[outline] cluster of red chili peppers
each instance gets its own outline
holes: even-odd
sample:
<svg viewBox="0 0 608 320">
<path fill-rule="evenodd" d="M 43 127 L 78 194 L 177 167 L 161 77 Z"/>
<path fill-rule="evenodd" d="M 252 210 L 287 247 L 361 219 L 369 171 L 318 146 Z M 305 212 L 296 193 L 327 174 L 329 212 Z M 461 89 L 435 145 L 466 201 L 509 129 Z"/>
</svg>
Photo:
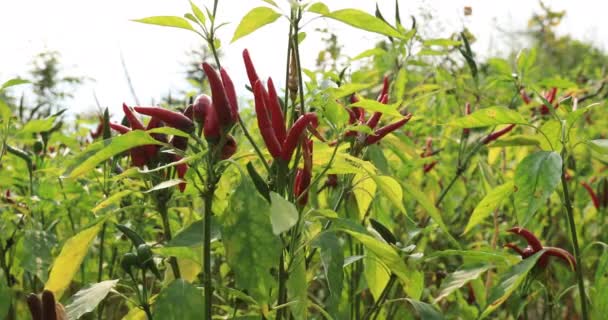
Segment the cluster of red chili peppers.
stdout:
<svg viewBox="0 0 608 320">
<path fill-rule="evenodd" d="M 182 113 L 159 107 L 145 107 L 137 106 L 132 108 L 123 103 L 123 110 L 130 127 L 110 122 L 110 127 L 122 135 L 132 130 L 142 130 L 146 131 L 163 126 L 168 126 L 192 134 L 196 128 L 195 122 L 198 123 L 211 147 L 214 147 L 222 143 L 218 157 L 223 160 L 229 158 L 236 152 L 237 146 L 235 139 L 227 133 L 238 120 L 238 108 L 236 95 L 233 83 L 225 70 L 220 69 L 220 76 L 208 63 L 203 63 L 202 67 L 208 77 L 211 89 L 212 99 L 203 94 L 198 96 L 192 105 L 188 106 Z M 145 166 L 152 167 L 182 160 L 182 155 L 173 154 L 171 158 L 166 154 L 160 152 L 160 147 L 156 145 L 145 145 L 129 149 L 133 165 L 141 168 Z M 175 149 L 185 153 L 188 145 L 188 138 L 174 135 L 169 142 Z M 175 166 L 178 178 L 183 179 L 188 169 L 188 163 L 180 163 Z M 168 143 L 166 135 L 154 133 L 150 136 L 163 143 Z M 151 117 L 146 127 L 134 112 Z M 178 185 L 181 192 L 185 190 L 186 183 L 182 182 Z"/>
<path fill-rule="evenodd" d="M 307 195 L 301 195 L 310 185 L 312 173 L 312 141 L 304 137 L 307 128 L 317 136 L 321 137 L 316 131 L 318 124 L 318 117 L 314 112 L 302 114 L 289 129 L 286 128 L 285 119 L 278 95 L 272 79 L 270 77 L 265 86 L 258 76 L 248 51 L 246 48 L 243 52 L 243 57 L 249 81 L 253 91 L 258 126 L 264 142 L 271 156 L 282 165 L 288 165 L 297 146 L 301 140 L 304 162 L 304 168 L 297 171 L 294 186 L 294 193 L 300 199 L 299 204 L 304 205 L 307 201 Z"/>
<path fill-rule="evenodd" d="M 412 115 L 409 113 L 399 120 L 380 128 L 376 129 L 382 116 L 382 112 L 375 112 L 366 121 L 366 114 L 364 108 L 354 106 L 346 109 L 349 115 L 349 125 L 365 125 L 372 129 L 374 133 L 364 137 L 364 146 L 368 146 L 377 143 L 387 135 L 392 132 L 400 128 L 404 125 L 411 119 Z M 389 97 L 389 85 L 388 77 L 384 77 L 382 90 L 377 99 L 377 101 L 383 104 L 387 104 Z M 359 135 L 358 131 L 350 130 L 345 133 L 345 137 L 355 137 Z M 351 105 L 357 103 L 359 100 L 354 93 L 350 98 Z"/>
<path fill-rule="evenodd" d="M 528 230 L 521 227 L 514 227 L 506 231 L 515 234 L 523 238 L 528 244 L 523 250 L 514 243 L 508 243 L 504 246 L 516 251 L 524 259 L 529 257 L 542 250 L 544 250 L 544 252 L 536 264 L 543 269 L 547 267 L 551 256 L 559 258 L 563 262 L 567 264 L 572 270 L 576 270 L 576 262 L 574 256 L 566 250 L 557 247 L 543 246 L 538 238 Z"/>
<path fill-rule="evenodd" d="M 585 189 L 591 198 L 594 206 L 597 210 L 605 209 L 608 208 L 608 178 L 604 177 L 597 185 L 597 191 L 594 191 L 592 187 L 586 182 L 581 182 L 581 184 Z"/>
<path fill-rule="evenodd" d="M 549 106 L 545 103 L 538 107 L 538 111 L 539 111 L 541 115 L 545 115 L 550 114 L 550 107 L 556 110 L 559 106 L 559 102 L 554 103 L 556 98 L 557 88 L 554 87 L 544 94 L 544 98 L 553 106 Z M 532 104 L 532 98 L 526 93 L 525 89 L 521 89 L 520 94 L 522 101 L 527 105 Z"/>
</svg>

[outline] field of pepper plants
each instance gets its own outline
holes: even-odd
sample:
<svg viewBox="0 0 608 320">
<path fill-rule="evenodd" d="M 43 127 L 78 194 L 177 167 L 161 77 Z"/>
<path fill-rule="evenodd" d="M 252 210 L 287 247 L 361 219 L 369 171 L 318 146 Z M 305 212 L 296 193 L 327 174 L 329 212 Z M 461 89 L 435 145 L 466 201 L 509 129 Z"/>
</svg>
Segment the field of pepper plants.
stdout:
<svg viewBox="0 0 608 320">
<path fill-rule="evenodd" d="M 483 59 L 472 48 L 476 35 L 470 30 L 454 30 L 448 38 L 426 38 L 416 17 L 402 14 L 395 0 L 396 16 L 353 9 L 333 10 L 321 2 L 268 0 L 253 4 L 241 21 L 224 21 L 216 9 L 232 2 L 190 3 L 191 11 L 181 16 L 153 16 L 132 22 L 175 28 L 198 38 L 209 53 L 207 61 L 198 61 L 202 76 L 200 92 L 156 105 L 123 104 L 120 115 L 105 110 L 93 118 L 67 113 L 65 109 L 44 112 L 10 96 L 11 89 L 38 84 L 20 78 L 0 80 L 0 319 L 366 319 L 606 319 L 608 312 L 608 178 L 607 55 L 591 45 L 554 33 L 563 13 L 544 7 L 529 20 L 527 49 Z M 300 58 L 313 28 L 323 19 L 345 24 L 352 33 L 375 33 L 383 37 L 362 53 L 343 54 L 330 41 L 317 66 L 303 65 Z M 242 64 L 224 66 L 221 52 L 245 36 L 255 38 L 257 29 L 275 27 L 277 20 L 290 22 L 276 48 L 249 47 L 242 52 Z M 283 79 L 270 79 L 255 60 L 281 50 Z M 238 25 L 231 39 L 218 39 L 216 34 L 228 22 Z M 248 76 L 246 86 L 232 80 L 238 74 Z"/>
</svg>

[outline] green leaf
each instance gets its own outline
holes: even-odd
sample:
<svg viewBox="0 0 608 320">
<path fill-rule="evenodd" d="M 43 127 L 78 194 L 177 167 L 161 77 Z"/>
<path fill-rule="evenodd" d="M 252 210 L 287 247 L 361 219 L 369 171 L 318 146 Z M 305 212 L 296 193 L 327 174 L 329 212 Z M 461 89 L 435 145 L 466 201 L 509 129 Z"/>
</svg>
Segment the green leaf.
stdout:
<svg viewBox="0 0 608 320">
<path fill-rule="evenodd" d="M 587 142 L 588 146 L 593 150 L 601 154 L 608 154 L 608 139 L 598 139 L 594 140 L 591 140 Z"/>
<path fill-rule="evenodd" d="M 380 258 L 370 250 L 367 250 L 363 259 L 364 273 L 365 280 L 371 293 L 371 294 L 375 301 L 379 298 L 390 279 L 391 273 L 387 266 L 383 263 L 381 258 Z"/>
<path fill-rule="evenodd" d="M 334 99 L 338 99 L 349 96 L 352 94 L 357 92 L 368 88 L 376 84 L 372 83 L 348 83 L 336 88 L 332 88 L 328 89 L 328 90 L 330 94 Z"/>
<path fill-rule="evenodd" d="M 308 301 L 308 287 L 306 275 L 305 253 L 301 250 L 299 254 L 294 257 L 290 264 L 289 275 L 287 282 L 287 288 L 288 298 L 291 303 L 290 308 L 295 319 L 308 319 L 307 313 Z"/>
<path fill-rule="evenodd" d="M 64 290 L 68 287 L 86 255 L 91 244 L 100 230 L 103 223 L 97 223 L 97 224 L 80 232 L 67 240 L 64 245 L 58 257 L 56 258 L 48 280 L 45 285 L 45 289 L 52 291 L 56 299 L 60 300 Z"/>
<path fill-rule="evenodd" d="M 108 280 L 93 284 L 78 291 L 75 295 L 70 298 L 70 301 L 66 307 L 66 312 L 69 319 L 78 319 L 83 315 L 94 310 L 98 305 L 108 294 L 115 286 L 119 280 Z"/>
<path fill-rule="evenodd" d="M 433 259 L 439 257 L 445 257 L 458 256 L 462 257 L 463 261 L 469 264 L 484 263 L 488 263 L 490 262 L 500 267 L 507 266 L 513 256 L 513 255 L 501 252 L 493 251 L 484 251 L 479 249 L 477 250 L 446 250 L 435 252 L 427 256 L 427 260 Z"/>
<path fill-rule="evenodd" d="M 171 320 L 194 319 L 203 319 L 205 312 L 202 302 L 204 297 L 202 291 L 191 284 L 182 279 L 178 279 L 173 281 L 170 285 L 162 290 L 159 294 L 155 304 L 155 309 L 154 311 L 155 319 Z"/>
<path fill-rule="evenodd" d="M 326 305 L 329 306 L 329 312 L 333 314 L 338 310 L 338 306 L 343 288 L 343 282 L 344 274 L 343 270 L 344 260 L 344 252 L 340 244 L 340 240 L 334 232 L 323 232 L 315 238 L 315 239 L 312 243 L 313 246 L 319 248 L 319 253 L 324 272 L 325 278 L 327 282 L 330 294 L 329 300 Z"/>
<path fill-rule="evenodd" d="M 11 289 L 6 282 L 6 277 L 3 270 L 0 268 L 0 317 L 5 317 L 9 310 L 12 305 L 12 298 Z"/>
<path fill-rule="evenodd" d="M 183 182 L 185 181 L 181 179 L 171 179 L 169 180 L 163 181 L 160 183 L 145 191 L 144 193 L 150 193 L 158 190 L 165 189 L 178 185 Z"/>
<path fill-rule="evenodd" d="M 89 146 L 86 150 L 81 153 L 81 157 L 76 157 L 75 162 L 74 160 L 75 167 L 68 167 L 64 173 L 64 175 L 68 175 L 69 178 L 74 178 L 91 171 L 100 163 L 120 153 L 131 149 L 138 146 L 153 144 L 160 145 L 162 143 L 153 138 L 147 133 L 141 130 L 135 130 L 129 132 L 126 134 L 115 137 L 109 140 L 100 141 Z M 109 143 L 105 146 L 108 141 Z"/>
<path fill-rule="evenodd" d="M 281 15 L 270 8 L 266 7 L 256 7 L 250 11 L 244 16 L 239 24 L 236 29 L 231 42 L 234 42 L 240 38 L 245 36 L 255 31 L 260 28 L 277 20 Z"/>
<path fill-rule="evenodd" d="M 91 211 L 94 213 L 96 213 L 101 210 L 105 209 L 114 204 L 119 203 L 121 199 L 133 193 L 133 191 L 131 190 L 122 190 L 120 191 L 115 193 L 106 199 L 105 199 L 95 206 Z"/>
<path fill-rule="evenodd" d="M 349 107 L 360 107 L 368 111 L 380 112 L 386 115 L 390 115 L 398 117 L 403 117 L 397 109 L 397 104 L 390 104 L 392 105 L 383 104 L 375 100 L 367 99 L 362 98 L 357 102 L 349 105 Z"/>
<path fill-rule="evenodd" d="M 413 274 L 417 273 L 418 271 L 410 269 L 404 262 L 395 249 L 389 245 L 379 240 L 368 234 L 352 229 L 342 228 L 343 231 L 351 235 L 377 256 L 381 257 L 381 261 L 388 267 L 390 271 L 396 275 L 401 281 L 407 294 L 414 297 L 418 297 L 422 290 L 419 282 L 414 280 Z"/>
<path fill-rule="evenodd" d="M 497 285 L 492 290 L 488 299 L 490 302 L 480 317 L 481 320 L 490 314 L 509 298 L 512 293 L 520 286 L 527 276 L 530 271 L 535 266 L 537 261 L 544 252 L 543 250 L 525 259 L 513 266 L 502 275 Z"/>
<path fill-rule="evenodd" d="M 329 14 L 330 11 L 328 7 L 324 3 L 320 2 L 316 2 L 308 7 L 307 10 L 307 11 L 323 15 Z"/>
<path fill-rule="evenodd" d="M 546 138 L 538 136 L 522 135 L 512 135 L 507 137 L 502 137 L 498 140 L 495 141 L 488 145 L 489 148 L 521 146 L 539 146 L 542 140 Z"/>
<path fill-rule="evenodd" d="M 515 184 L 515 205 L 518 221 L 522 226 L 526 224 L 540 206 L 544 204 L 547 199 L 553 192 L 560 180 L 562 167 L 562 160 L 559 154 L 555 152 L 540 151 L 530 155 L 523 159 L 516 168 L 514 180 Z"/>
<path fill-rule="evenodd" d="M 324 114 L 330 122 L 334 124 L 339 127 L 343 127 L 347 123 L 349 119 L 349 115 L 345 108 L 334 100 L 328 99 L 326 102 L 324 110 Z"/>
<path fill-rule="evenodd" d="M 462 44 L 460 41 L 450 39 L 440 38 L 438 39 L 432 39 L 424 40 L 423 43 L 424 46 L 444 46 L 442 47 L 458 46 Z"/>
<path fill-rule="evenodd" d="M 410 184 L 405 181 L 402 185 L 406 192 L 413 196 L 416 201 L 425 209 L 428 214 L 437 224 L 448 237 L 448 238 L 456 247 L 460 246 L 458 242 L 450 233 L 448 227 L 446 226 L 440 213 L 430 199 L 421 191 L 417 188 Z"/>
<path fill-rule="evenodd" d="M 12 112 L 9 106 L 4 101 L 0 99 L 0 118 L 6 125 L 10 119 Z"/>
<path fill-rule="evenodd" d="M 30 81 L 29 80 L 19 79 L 10 79 L 2 84 L 0 87 L 0 91 L 2 91 L 7 88 L 18 85 L 30 83 Z"/>
<path fill-rule="evenodd" d="M 206 18 L 204 14 L 200 8 L 192 1 L 190 1 L 191 8 L 192 12 L 200 23 L 203 25 L 205 24 Z"/>
<path fill-rule="evenodd" d="M 185 228 L 176 235 L 165 247 L 191 247 L 203 244 L 204 242 L 204 223 L 202 219 L 194 222 Z M 220 238 L 220 230 L 215 218 L 211 218 L 211 233 L 210 238 L 212 242 Z"/>
<path fill-rule="evenodd" d="M 490 269 L 490 265 L 468 265 L 460 268 L 456 271 L 448 275 L 448 277 L 442 281 L 439 294 L 436 299 L 434 303 L 438 303 L 442 299 L 446 297 L 456 290 L 460 288 L 470 281 L 478 278 L 481 274 Z"/>
<path fill-rule="evenodd" d="M 25 270 L 38 277 L 42 282 L 46 282 L 48 278 L 48 271 L 53 261 L 52 250 L 57 244 L 57 239 L 53 233 L 42 230 L 25 229 L 22 242 L 20 242 L 18 252 L 22 253 L 19 257 L 21 267 Z"/>
<path fill-rule="evenodd" d="M 527 124 L 526 119 L 521 115 L 515 111 L 504 107 L 490 107 L 478 110 L 467 116 L 461 117 L 453 120 L 447 124 L 460 128 L 472 128 L 492 126 L 503 124 Z"/>
<path fill-rule="evenodd" d="M 175 16 L 154 16 L 133 20 L 131 21 L 161 26 L 172 27 L 188 30 L 196 32 L 196 31 L 187 20 L 181 17 Z"/>
<path fill-rule="evenodd" d="M 284 232 L 289 230 L 297 223 L 299 215 L 297 209 L 294 204 L 290 202 L 285 199 L 280 195 L 274 192 L 270 192 L 271 204 L 271 212 L 270 219 L 272 226 L 273 233 L 276 235 L 279 235 Z"/>
<path fill-rule="evenodd" d="M 234 190 L 229 200 L 229 206 L 221 217 L 222 236 L 225 249 L 227 262 L 235 274 L 237 288 L 246 289 L 248 294 L 261 303 L 269 303 L 269 293 L 274 287 L 276 282 L 270 271 L 278 263 L 281 250 L 281 239 L 273 233 L 272 225 L 269 220 L 270 206 L 264 198 L 259 195 L 252 183 L 247 177 L 243 176 L 240 183 Z"/>
<path fill-rule="evenodd" d="M 337 10 L 329 13 L 323 14 L 324 16 L 344 23 L 359 29 L 384 35 L 397 38 L 403 38 L 403 35 L 385 22 L 378 18 L 363 11 L 356 9 L 343 9 L 341 10 Z"/>
<path fill-rule="evenodd" d="M 537 138 L 540 143 L 541 150 L 549 151 L 554 151 L 559 153 L 562 148 L 561 139 L 562 129 L 562 125 L 559 120 L 552 119 L 547 121 L 543 124 L 539 130 L 545 134 L 538 133 Z"/>
<path fill-rule="evenodd" d="M 514 182 L 510 181 L 500 186 L 496 187 L 487 194 L 479 203 L 474 210 L 464 230 L 463 234 L 468 232 L 474 227 L 480 223 L 494 211 L 504 200 L 506 198 L 514 192 Z"/>
<path fill-rule="evenodd" d="M 382 176 L 370 175 L 376 184 L 381 194 L 390 200 L 391 203 L 400 210 L 403 214 L 407 213 L 405 208 L 403 204 L 403 191 L 398 181 L 393 178 L 389 176 Z"/>
<path fill-rule="evenodd" d="M 43 119 L 36 119 L 28 121 L 22 129 L 18 133 L 18 135 L 22 135 L 41 132 L 45 132 L 51 130 L 57 117 L 50 117 Z"/>
<path fill-rule="evenodd" d="M 421 319 L 428 320 L 439 320 L 444 319 L 443 315 L 433 306 L 427 303 L 422 302 L 414 299 L 406 298 L 406 300 L 410 303 Z"/>
</svg>

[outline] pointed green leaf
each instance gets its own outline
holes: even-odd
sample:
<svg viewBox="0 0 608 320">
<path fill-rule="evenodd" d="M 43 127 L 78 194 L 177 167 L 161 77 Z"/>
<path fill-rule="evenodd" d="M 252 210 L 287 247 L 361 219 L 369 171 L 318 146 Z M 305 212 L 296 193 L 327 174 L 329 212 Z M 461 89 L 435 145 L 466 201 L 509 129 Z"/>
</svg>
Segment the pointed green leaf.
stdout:
<svg viewBox="0 0 608 320">
<path fill-rule="evenodd" d="M 523 159 L 516 168 L 514 181 L 515 183 L 515 205 L 518 221 L 522 226 L 526 224 L 540 206 L 544 204 L 547 199 L 552 194 L 561 179 L 562 159 L 558 153 L 554 152 L 541 151 L 532 154 Z"/>
<path fill-rule="evenodd" d="M 181 17 L 175 16 L 153 16 L 139 19 L 131 20 L 133 21 L 142 23 L 155 25 L 162 26 L 179 28 L 188 30 L 196 32 L 196 31 L 187 20 Z"/>
<path fill-rule="evenodd" d="M 403 204 L 403 191 L 399 183 L 393 178 L 389 176 L 381 176 L 371 175 L 372 178 L 376 184 L 380 192 L 380 194 L 384 196 L 389 199 L 392 204 L 399 209 L 402 213 L 406 214 L 406 210 Z"/>
<path fill-rule="evenodd" d="M 460 288 L 470 281 L 478 278 L 481 274 L 490 269 L 490 265 L 470 265 L 462 267 L 456 271 L 448 275 L 448 277 L 442 281 L 439 295 L 438 295 L 434 302 L 436 303 L 456 290 Z"/>
<path fill-rule="evenodd" d="M 51 117 L 43 119 L 36 119 L 28 121 L 22 129 L 18 133 L 18 135 L 30 134 L 31 133 L 45 132 L 50 130 L 53 128 L 56 117 Z"/>
<path fill-rule="evenodd" d="M 67 287 L 68 287 L 79 268 L 84 258 L 88 251 L 89 247 L 101 229 L 102 223 L 97 224 L 78 233 L 66 241 L 59 255 L 55 260 L 48 279 L 45 285 L 45 289 L 52 291 L 58 301 Z"/>
<path fill-rule="evenodd" d="M 19 79 L 10 79 L 2 84 L 0 87 L 0 91 L 2 91 L 7 88 L 18 85 L 30 83 L 30 81 L 29 80 Z"/>
<path fill-rule="evenodd" d="M 378 18 L 363 11 L 356 9 L 343 9 L 324 14 L 324 16 L 344 23 L 359 29 L 384 35 L 397 38 L 403 38 L 403 35 L 385 22 Z"/>
<path fill-rule="evenodd" d="M 277 20 L 281 15 L 270 8 L 266 7 L 256 7 L 250 11 L 244 16 L 239 24 L 236 29 L 231 42 L 234 42 L 240 38 L 245 36 L 255 31 L 260 28 Z"/>
<path fill-rule="evenodd" d="M 100 163 L 120 153 L 131 149 L 138 146 L 145 145 L 154 144 L 158 145 L 162 143 L 153 138 L 147 133 L 141 130 L 135 130 L 129 132 L 126 134 L 115 137 L 110 140 L 99 141 L 91 145 L 77 157 L 73 162 L 74 166 L 69 166 L 64 173 L 64 175 L 68 175 L 69 178 L 74 178 L 91 171 Z"/>
<path fill-rule="evenodd" d="M 155 319 L 172 320 L 195 319 L 203 319 L 205 312 L 202 301 L 204 296 L 201 290 L 182 279 L 178 279 L 173 281 L 170 285 L 161 291 L 155 303 L 155 309 L 154 311 Z"/>
<path fill-rule="evenodd" d="M 406 301 L 408 301 L 419 315 L 420 319 L 429 320 L 440 320 L 444 319 L 443 315 L 433 305 L 413 299 L 407 298 Z"/>
<path fill-rule="evenodd" d="M 90 285 L 78 291 L 75 295 L 71 297 L 69 302 L 65 309 L 69 319 L 78 319 L 83 315 L 94 310 L 98 305 L 108 294 L 115 286 L 119 280 L 108 280 Z"/>
<path fill-rule="evenodd" d="M 200 8 L 192 1 L 190 1 L 192 12 L 200 23 L 204 25 L 206 20 L 206 18 L 204 14 Z"/>
<path fill-rule="evenodd" d="M 543 250 L 525 259 L 513 266 L 502 275 L 497 285 L 491 291 L 488 301 L 490 301 L 488 305 L 480 317 L 481 320 L 490 314 L 509 298 L 512 293 L 520 286 L 534 266 L 535 266 L 537 261 L 544 252 Z"/>
<path fill-rule="evenodd" d="M 312 244 L 315 247 L 319 248 L 319 253 L 324 272 L 325 278 L 327 282 L 330 293 L 330 296 L 327 305 L 329 308 L 329 312 L 333 314 L 337 309 L 343 289 L 343 282 L 344 274 L 343 270 L 344 260 L 344 252 L 340 244 L 340 240 L 334 232 L 324 232 L 315 238 Z"/>
<path fill-rule="evenodd" d="M 386 115 L 390 115 L 398 117 L 402 117 L 401 113 L 397 109 L 397 104 L 383 104 L 375 100 L 361 98 L 358 102 L 349 105 L 349 107 L 360 107 L 368 111 L 375 112 L 380 112 Z"/>
<path fill-rule="evenodd" d="M 469 115 L 452 120 L 449 125 L 461 128 L 472 128 L 492 126 L 504 124 L 528 124 L 527 120 L 521 115 L 515 111 L 504 107 L 490 107 L 478 110 Z"/>
<path fill-rule="evenodd" d="M 608 154 L 608 139 L 597 139 L 595 140 L 591 140 L 587 143 L 590 147 L 593 150 L 601 154 Z"/>
<path fill-rule="evenodd" d="M 504 200 L 506 198 L 514 192 L 514 182 L 510 181 L 500 186 L 496 187 L 487 194 L 479 203 L 474 210 L 467 224 L 463 233 L 467 233 L 469 231 L 474 227 L 480 223 L 494 211 Z"/>
</svg>

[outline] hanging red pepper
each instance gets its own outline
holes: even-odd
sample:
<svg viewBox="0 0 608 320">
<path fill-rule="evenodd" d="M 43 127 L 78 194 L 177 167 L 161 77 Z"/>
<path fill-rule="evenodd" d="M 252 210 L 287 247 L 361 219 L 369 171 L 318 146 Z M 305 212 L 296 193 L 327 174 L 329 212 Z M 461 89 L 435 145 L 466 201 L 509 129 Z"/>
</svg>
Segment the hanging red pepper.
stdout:
<svg viewBox="0 0 608 320">
<path fill-rule="evenodd" d="M 177 174 L 179 179 L 184 179 L 185 176 L 189 168 L 188 164 L 186 163 L 180 163 L 175 166 Z M 185 182 L 181 182 L 177 185 L 181 193 L 183 193 L 186 187 L 186 183 Z M 177 155 L 174 156 L 174 161 L 178 161 L 182 159 L 182 157 Z"/>
<path fill-rule="evenodd" d="M 515 126 L 515 124 L 512 124 L 500 130 L 491 133 L 485 137 L 482 141 L 483 144 L 488 144 L 493 141 L 497 140 L 499 138 L 512 130 Z"/>
<path fill-rule="evenodd" d="M 423 158 L 432 156 L 433 155 L 432 144 L 432 138 L 428 137 L 426 141 L 424 153 L 421 155 Z M 433 161 L 430 163 L 424 164 L 423 169 L 423 171 L 425 174 L 431 171 L 437 163 L 437 161 Z"/>
<path fill-rule="evenodd" d="M 144 130 L 144 126 L 143 124 L 137 117 L 133 112 L 131 108 L 126 105 L 126 103 L 123 103 L 123 110 L 132 130 Z"/>
<path fill-rule="evenodd" d="M 593 204 L 596 209 L 599 209 L 600 207 L 600 201 L 595 192 L 589 184 L 585 182 L 581 182 L 581 184 L 586 190 L 590 196 L 592 200 Z"/>
<path fill-rule="evenodd" d="M 558 89 L 554 87 L 548 91 L 544 96 L 547 101 L 552 105 L 556 97 L 557 90 Z M 552 106 L 546 104 L 542 104 L 540 108 L 540 112 L 542 115 L 546 115 L 550 113 L 550 108 L 553 107 L 555 110 L 559 106 L 556 102 L 555 106 Z"/>
<path fill-rule="evenodd" d="M 213 67 L 207 63 L 203 63 L 202 66 L 204 71 L 208 78 L 212 94 L 212 101 L 217 117 L 219 125 L 224 129 L 227 128 L 231 128 L 235 121 L 237 115 L 233 115 L 232 108 L 222 81 Z"/>
<path fill-rule="evenodd" d="M 268 78 L 267 85 L 268 90 L 268 94 L 267 98 L 266 105 L 269 110 L 271 118 L 272 126 L 278 140 L 283 141 L 286 137 L 286 131 L 284 118 L 278 95 L 277 94 L 276 89 L 273 82 L 271 78 Z"/>
<path fill-rule="evenodd" d="M 137 106 L 133 108 L 139 113 L 153 117 L 155 117 L 163 121 L 167 126 L 178 129 L 185 132 L 190 133 L 194 131 L 194 124 L 188 117 L 181 113 L 173 111 L 158 107 L 143 107 Z"/>
<path fill-rule="evenodd" d="M 233 136 L 229 135 L 226 138 L 226 142 L 222 148 L 220 156 L 220 159 L 223 160 L 229 159 L 233 155 L 236 153 L 237 149 L 237 145 L 236 141 Z"/>
<path fill-rule="evenodd" d="M 238 110 L 238 103 L 235 88 L 233 83 L 230 77 L 224 68 L 220 68 L 220 73 L 222 81 L 230 106 L 232 118 L 231 119 L 233 123 L 237 123 L 239 115 Z"/>
<path fill-rule="evenodd" d="M 465 105 L 465 115 L 470 115 L 471 111 L 471 106 L 469 102 L 468 101 Z M 469 128 L 465 128 L 463 129 L 463 133 L 465 140 L 468 137 L 470 133 L 470 129 Z"/>
<path fill-rule="evenodd" d="M 265 100 L 267 94 L 260 80 L 257 80 L 254 85 L 254 97 L 258 126 L 263 139 L 270 153 L 274 158 L 278 158 L 281 154 L 282 148 L 274 130 L 272 124 Z"/>
<path fill-rule="evenodd" d="M 298 200 L 298 204 L 303 206 L 306 205 L 308 198 L 308 192 L 307 190 L 310 185 L 312 176 L 312 153 L 313 145 L 312 140 L 308 139 L 304 139 L 302 142 L 302 148 L 304 163 L 303 169 L 298 169 L 296 175 L 294 186 L 294 194 Z"/>
<path fill-rule="evenodd" d="M 524 238 L 528 244 L 528 246 L 522 250 L 516 245 L 512 243 L 508 243 L 504 246 L 515 250 L 524 259 L 525 259 L 542 250 L 546 250 L 545 251 L 537 262 L 538 266 L 544 268 L 548 265 L 550 255 L 560 259 L 569 266 L 572 270 L 576 270 L 576 261 L 572 254 L 562 248 L 543 246 L 538 238 L 528 230 L 520 227 L 515 227 L 508 230 L 507 231 L 518 235 Z"/>
<path fill-rule="evenodd" d="M 412 116 L 411 114 L 407 114 L 405 117 L 391 124 L 385 126 L 376 130 L 373 135 L 369 135 L 366 139 L 365 144 L 370 145 L 374 144 L 378 142 L 387 135 L 392 132 L 398 129 L 404 125 L 410 120 Z"/>
<path fill-rule="evenodd" d="M 192 106 L 193 106 L 192 110 L 193 115 L 192 116 L 194 121 L 198 122 L 200 125 L 205 123 L 206 116 L 212 106 L 212 102 L 210 97 L 204 94 L 200 94 L 202 95 L 197 96 Z"/>
<path fill-rule="evenodd" d="M 131 156 L 132 164 L 137 167 L 143 167 L 147 162 L 148 156 L 147 154 L 148 152 L 146 148 L 148 146 L 141 146 L 130 149 L 129 152 Z M 131 129 L 122 125 L 114 123 L 110 123 L 110 127 L 121 134 L 125 134 L 131 131 Z"/>
<path fill-rule="evenodd" d="M 255 84 L 258 80 L 260 80 L 258 76 L 250 56 L 248 50 L 244 49 L 242 54 L 245 64 L 246 70 L 250 85 L 253 88 Z"/>
<path fill-rule="evenodd" d="M 296 120 L 293 125 L 290 129 L 283 143 L 281 151 L 281 157 L 284 161 L 289 162 L 292 156 L 296 146 L 302 135 L 304 131 L 309 124 L 315 126 L 318 122 L 316 114 L 312 113 L 306 113 Z"/>
<path fill-rule="evenodd" d="M 520 96 L 522 100 L 526 105 L 531 103 L 532 99 L 528 96 L 525 90 L 525 89 L 522 88 L 520 91 Z"/>
</svg>

